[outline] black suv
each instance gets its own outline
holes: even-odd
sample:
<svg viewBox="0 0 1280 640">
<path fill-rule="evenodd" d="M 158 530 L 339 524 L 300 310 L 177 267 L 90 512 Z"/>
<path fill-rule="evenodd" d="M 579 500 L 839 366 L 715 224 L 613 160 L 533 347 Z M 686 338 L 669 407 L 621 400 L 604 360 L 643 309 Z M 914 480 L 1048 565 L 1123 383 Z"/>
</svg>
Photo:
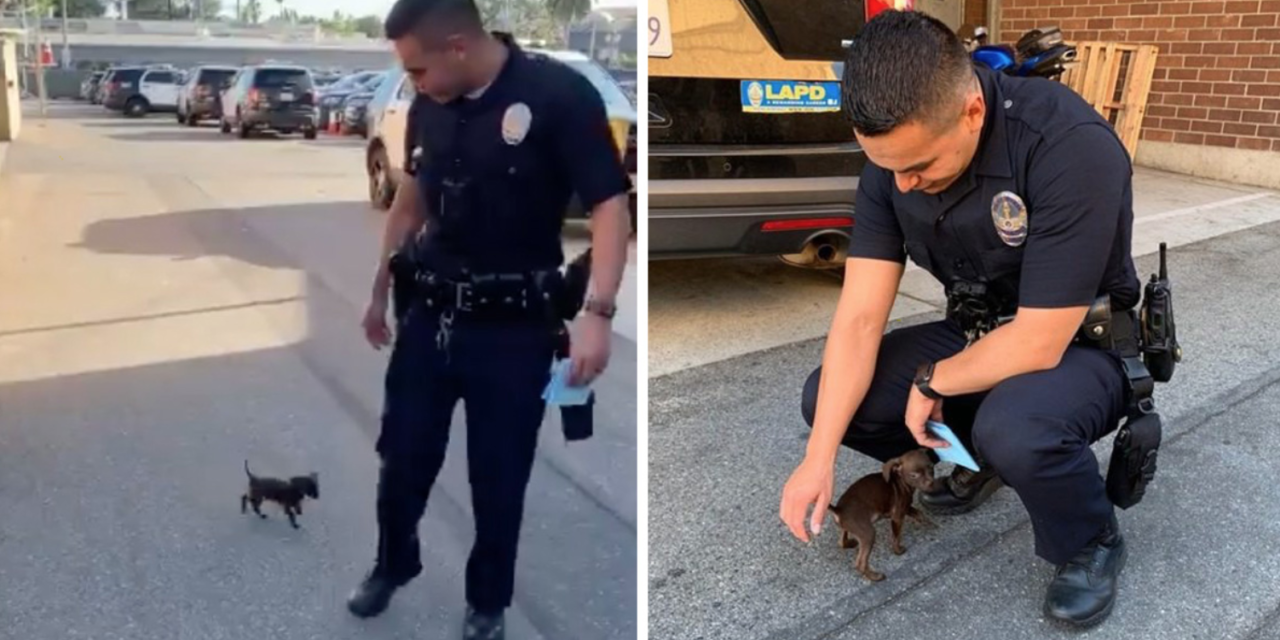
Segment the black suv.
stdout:
<svg viewBox="0 0 1280 640">
<path fill-rule="evenodd" d="M 867 161 L 839 107 L 844 40 L 862 29 L 862 3 L 816 2 L 799 11 L 791 0 L 669 0 L 674 3 L 716 4 L 716 29 L 674 30 L 670 56 L 649 58 L 649 256 L 655 258 L 758 254 L 786 255 L 786 262 L 802 266 L 833 267 L 841 264 L 852 224 L 857 180 Z M 733 46 L 709 45 L 714 38 L 730 38 Z M 717 57 L 717 50 L 733 50 Z"/>
<path fill-rule="evenodd" d="M 180 88 L 177 106 L 177 121 L 181 124 L 185 124 L 196 127 L 201 119 L 221 120 L 220 96 L 222 91 L 228 87 L 239 68 L 228 66 L 201 66 L 191 70 L 187 83 Z"/>
<path fill-rule="evenodd" d="M 248 138 L 253 131 L 270 129 L 286 135 L 300 130 L 307 139 L 315 139 L 317 135 L 316 87 L 310 70 L 303 67 L 283 65 L 263 65 L 242 68 L 221 97 L 221 131 L 226 134 L 236 129 L 240 138 Z"/>
</svg>

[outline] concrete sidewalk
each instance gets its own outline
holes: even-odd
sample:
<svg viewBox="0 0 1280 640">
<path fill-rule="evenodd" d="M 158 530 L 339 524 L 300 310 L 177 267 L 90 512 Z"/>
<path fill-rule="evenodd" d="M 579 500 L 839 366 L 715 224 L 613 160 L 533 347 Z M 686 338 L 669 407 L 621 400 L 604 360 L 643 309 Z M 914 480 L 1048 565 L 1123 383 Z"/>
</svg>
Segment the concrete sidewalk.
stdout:
<svg viewBox="0 0 1280 640">
<path fill-rule="evenodd" d="M 1062 638 L 1080 635 L 1043 618 L 1040 601 L 1053 568 L 1033 555 L 1029 519 L 1014 493 L 1006 488 L 973 514 L 936 519 L 938 529 L 907 527 L 903 557 L 888 553 L 886 524 L 870 560 L 888 579 L 870 585 L 852 570 L 853 553 L 839 549 L 831 520 L 813 545 L 797 543 L 777 517 L 782 486 L 802 456 L 808 432 L 799 415 L 799 396 L 805 377 L 821 361 L 822 339 L 752 353 L 650 380 L 650 637 L 666 640 L 772 640 L 921 638 Z M 1271 321 L 1280 310 L 1280 224 L 1272 223 L 1178 247 L 1169 254 L 1181 339 L 1187 357 L 1172 382 L 1157 389 L 1157 403 L 1166 423 L 1160 470 L 1144 504 L 1118 514 L 1131 548 L 1114 617 L 1085 636 L 1092 638 L 1273 638 L 1280 609 L 1280 558 L 1269 549 L 1280 536 L 1280 507 L 1273 484 L 1280 466 L 1271 452 L 1280 445 L 1280 433 L 1271 424 L 1280 408 L 1280 338 Z M 873 461 L 845 451 L 837 462 L 836 491 L 879 466 Z M 899 319 L 896 325 L 936 320 L 936 310 Z M 1109 457 L 1110 437 L 1094 447 L 1104 470 Z M 1155 268 L 1153 256 L 1138 260 L 1143 277 Z M 1219 209 L 1217 217 L 1231 219 L 1245 207 Z"/>
</svg>

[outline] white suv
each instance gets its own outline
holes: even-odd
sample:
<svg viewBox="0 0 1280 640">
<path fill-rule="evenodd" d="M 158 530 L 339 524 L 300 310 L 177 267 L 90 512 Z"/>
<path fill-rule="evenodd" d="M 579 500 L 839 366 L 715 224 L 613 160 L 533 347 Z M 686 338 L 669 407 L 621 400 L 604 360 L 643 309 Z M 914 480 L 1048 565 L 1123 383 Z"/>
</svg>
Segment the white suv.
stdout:
<svg viewBox="0 0 1280 640">
<path fill-rule="evenodd" d="M 176 112 L 179 92 L 185 79 L 180 72 L 167 68 L 127 67 L 115 69 L 105 87 L 103 104 L 108 109 L 122 112 L 128 117 L 141 117 L 151 112 Z"/>
</svg>

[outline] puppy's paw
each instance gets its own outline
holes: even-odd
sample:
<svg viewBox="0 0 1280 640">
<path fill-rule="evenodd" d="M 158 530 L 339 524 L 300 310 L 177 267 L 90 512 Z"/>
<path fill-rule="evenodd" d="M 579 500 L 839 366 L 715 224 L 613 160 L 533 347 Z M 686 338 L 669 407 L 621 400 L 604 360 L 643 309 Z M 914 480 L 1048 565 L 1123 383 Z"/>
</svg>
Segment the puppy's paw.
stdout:
<svg viewBox="0 0 1280 640">
<path fill-rule="evenodd" d="M 872 582 L 877 582 L 881 581 L 885 579 L 885 575 L 883 573 L 871 570 L 868 570 L 863 574 L 866 579 Z"/>
<path fill-rule="evenodd" d="M 906 550 L 904 546 L 901 545 L 897 545 L 892 548 L 892 553 L 895 555 L 900 555 L 904 554 Z"/>
</svg>

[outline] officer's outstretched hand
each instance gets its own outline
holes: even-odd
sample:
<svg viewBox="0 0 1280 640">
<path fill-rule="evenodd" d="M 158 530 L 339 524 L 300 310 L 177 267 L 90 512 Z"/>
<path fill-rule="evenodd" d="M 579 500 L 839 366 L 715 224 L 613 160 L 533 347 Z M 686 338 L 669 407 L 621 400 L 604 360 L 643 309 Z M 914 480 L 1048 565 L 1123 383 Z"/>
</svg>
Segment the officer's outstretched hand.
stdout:
<svg viewBox="0 0 1280 640">
<path fill-rule="evenodd" d="M 937 448 L 944 448 L 950 446 L 947 442 L 932 435 L 926 430 L 926 421 L 943 422 L 942 409 L 942 400 L 933 400 L 927 397 L 912 384 L 905 415 L 905 422 L 917 443 L 924 447 Z"/>
<path fill-rule="evenodd" d="M 362 326 L 366 339 L 374 349 L 380 349 L 390 344 L 391 336 L 386 320 L 388 302 L 375 296 L 371 300 L 365 312 L 362 322 Z"/>
<path fill-rule="evenodd" d="M 573 338 L 570 344 L 570 358 L 572 363 L 569 384 L 573 386 L 582 386 L 590 383 L 606 368 L 610 355 L 612 330 L 609 320 L 593 313 L 585 313 L 576 320 L 573 333 Z"/>
<path fill-rule="evenodd" d="M 814 460 L 806 459 L 795 470 L 784 487 L 780 511 L 781 518 L 794 536 L 807 544 L 811 540 L 805 528 L 805 518 L 811 506 L 813 507 L 809 520 L 809 529 L 815 536 L 819 534 L 833 496 L 834 464 Z"/>
</svg>

